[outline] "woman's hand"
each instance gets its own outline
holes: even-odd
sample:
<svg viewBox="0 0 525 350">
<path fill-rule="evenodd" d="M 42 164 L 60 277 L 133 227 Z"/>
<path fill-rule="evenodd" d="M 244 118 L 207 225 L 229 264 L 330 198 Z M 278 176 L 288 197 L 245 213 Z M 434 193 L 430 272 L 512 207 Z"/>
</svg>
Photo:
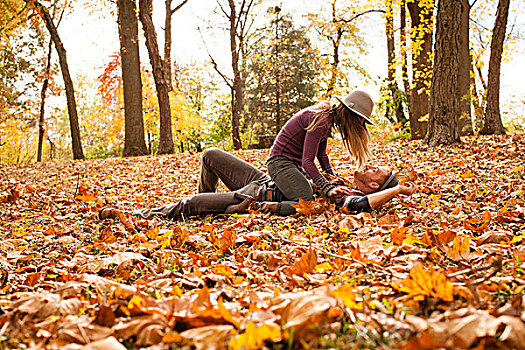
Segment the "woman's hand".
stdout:
<svg viewBox="0 0 525 350">
<path fill-rule="evenodd" d="M 413 194 L 416 191 L 417 187 L 414 182 L 410 181 L 406 182 L 402 185 L 398 185 L 399 189 L 399 194 L 406 195 L 404 196 L 409 196 Z"/>
<path fill-rule="evenodd" d="M 337 186 L 331 190 L 328 194 L 329 197 L 340 196 L 349 195 L 352 193 L 350 189 L 348 187 L 344 186 Z"/>
</svg>

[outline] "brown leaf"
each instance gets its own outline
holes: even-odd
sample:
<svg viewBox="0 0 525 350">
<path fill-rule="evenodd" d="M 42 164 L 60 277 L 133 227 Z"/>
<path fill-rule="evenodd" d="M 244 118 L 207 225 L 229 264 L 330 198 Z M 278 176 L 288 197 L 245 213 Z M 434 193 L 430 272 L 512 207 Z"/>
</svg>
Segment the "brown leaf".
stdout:
<svg viewBox="0 0 525 350">
<path fill-rule="evenodd" d="M 102 304 L 96 312 L 96 316 L 94 322 L 99 325 L 107 327 L 112 327 L 116 322 L 116 318 L 113 309 L 109 306 Z"/>
<path fill-rule="evenodd" d="M 126 350 L 126 347 L 120 343 L 117 339 L 112 336 L 110 336 L 110 337 L 103 339 L 84 345 L 80 350 Z"/>
</svg>

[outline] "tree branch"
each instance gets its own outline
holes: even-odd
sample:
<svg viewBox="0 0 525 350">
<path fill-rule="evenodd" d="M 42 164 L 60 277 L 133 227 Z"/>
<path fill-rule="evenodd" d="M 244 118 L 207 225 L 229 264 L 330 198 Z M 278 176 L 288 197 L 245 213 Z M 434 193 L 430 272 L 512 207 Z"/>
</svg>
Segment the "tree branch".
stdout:
<svg viewBox="0 0 525 350">
<path fill-rule="evenodd" d="M 348 24 L 363 15 L 374 12 L 382 13 L 386 13 L 386 11 L 384 10 L 379 10 L 371 9 L 373 10 L 368 10 L 358 14 L 351 18 L 347 20 L 345 19 L 339 19 L 333 21 L 335 22 L 343 22 Z"/>
<path fill-rule="evenodd" d="M 173 14 L 182 8 L 189 0 L 183 0 L 183 1 L 172 10 L 171 9 L 171 14 Z"/>
<path fill-rule="evenodd" d="M 198 31 L 200 35 L 204 45 L 207 53 L 213 65 L 214 69 L 221 77 L 223 79 L 230 89 L 233 89 L 233 86 L 230 78 L 229 78 L 220 71 L 217 64 L 215 60 L 211 54 L 205 41 L 202 34 L 200 27 L 197 27 Z"/>
</svg>

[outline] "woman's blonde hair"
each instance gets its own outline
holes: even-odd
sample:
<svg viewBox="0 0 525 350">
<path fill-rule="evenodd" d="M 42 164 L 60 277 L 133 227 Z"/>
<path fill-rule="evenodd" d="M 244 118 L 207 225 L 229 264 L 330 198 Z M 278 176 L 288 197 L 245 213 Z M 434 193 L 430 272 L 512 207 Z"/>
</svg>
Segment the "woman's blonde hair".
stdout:
<svg viewBox="0 0 525 350">
<path fill-rule="evenodd" d="M 317 113 L 310 124 L 305 131 L 311 131 L 315 129 L 320 125 L 326 123 L 331 123 L 341 135 L 343 143 L 349 152 L 357 162 L 359 168 L 370 158 L 371 154 L 369 149 L 370 135 L 364 123 L 360 124 L 360 117 L 355 113 L 351 111 L 341 103 L 337 105 L 331 105 L 328 101 L 324 101 L 312 108 Z"/>
</svg>

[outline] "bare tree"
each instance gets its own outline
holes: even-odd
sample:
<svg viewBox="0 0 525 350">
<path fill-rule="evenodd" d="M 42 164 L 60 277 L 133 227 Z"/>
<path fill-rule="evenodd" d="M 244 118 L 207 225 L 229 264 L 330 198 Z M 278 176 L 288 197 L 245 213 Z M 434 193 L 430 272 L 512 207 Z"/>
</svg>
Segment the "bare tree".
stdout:
<svg viewBox="0 0 525 350">
<path fill-rule="evenodd" d="M 59 62 L 61 69 L 65 87 L 68 111 L 72 143 L 73 159 L 84 159 L 84 156 L 81 143 L 80 131 L 77 110 L 76 102 L 73 83 L 69 71 L 66 52 L 55 25 L 46 7 L 42 6 L 39 2 L 33 0 L 32 2 L 35 8 L 43 19 L 50 34 L 59 58 Z M 31 0 L 26 0 L 27 2 Z"/>
<path fill-rule="evenodd" d="M 158 154 L 170 154 L 174 153 L 174 148 L 172 128 L 171 117 L 171 110 L 169 98 L 170 81 L 169 76 L 170 69 L 167 66 L 166 61 L 160 57 L 156 33 L 152 19 L 152 0 L 139 0 L 139 16 L 142 23 L 146 39 L 146 44 L 153 70 L 153 74 L 156 87 L 160 116 L 159 146 Z"/>
<path fill-rule="evenodd" d="M 489 65 L 489 70 L 487 90 L 487 99 L 483 127 L 480 131 L 481 134 L 504 134 L 505 132 L 501 118 L 499 102 L 500 88 L 500 76 L 502 55 L 509 10 L 510 0 L 500 0 L 498 6 L 491 44 L 491 51 Z"/>
<path fill-rule="evenodd" d="M 231 118 L 232 140 L 234 149 L 239 149 L 243 147 L 240 138 L 240 118 L 244 111 L 245 102 L 244 97 L 245 84 L 246 75 L 243 71 L 243 64 L 246 54 L 248 37 L 250 33 L 253 22 L 251 15 L 256 2 L 255 0 L 228 0 L 226 5 L 221 0 L 217 0 L 217 9 L 220 14 L 226 18 L 228 25 L 228 30 L 230 43 L 231 65 L 233 76 L 232 78 L 228 77 L 218 66 L 217 62 L 208 51 L 209 56 L 214 68 L 231 90 Z"/>
<path fill-rule="evenodd" d="M 458 111 L 456 97 L 457 90 L 459 62 L 460 22 L 464 5 L 461 1 L 453 0 L 440 0 L 438 4 L 436 24 L 436 39 L 434 53 L 434 60 L 430 95 L 429 118 L 427 133 L 425 141 L 432 146 L 442 144 L 449 145 L 460 141 L 460 137 L 458 125 Z"/>
<path fill-rule="evenodd" d="M 165 0 L 165 23 L 164 34 L 164 58 L 166 73 L 168 80 L 168 87 L 170 92 L 173 88 L 172 87 L 172 67 L 171 57 L 172 39 L 172 18 L 175 12 L 179 10 L 185 5 L 187 4 L 189 0 L 185 0 L 181 1 L 178 5 L 172 8 L 172 0 Z"/>
<path fill-rule="evenodd" d="M 123 156 L 133 156 L 144 155 L 148 153 L 144 136 L 144 127 L 142 103 L 142 86 L 140 68 L 140 63 L 138 41 L 138 23 L 135 0 L 117 0 L 118 12 L 118 16 L 120 47 L 122 62 L 122 76 L 124 99 L 125 125 L 125 138 Z"/>
</svg>

